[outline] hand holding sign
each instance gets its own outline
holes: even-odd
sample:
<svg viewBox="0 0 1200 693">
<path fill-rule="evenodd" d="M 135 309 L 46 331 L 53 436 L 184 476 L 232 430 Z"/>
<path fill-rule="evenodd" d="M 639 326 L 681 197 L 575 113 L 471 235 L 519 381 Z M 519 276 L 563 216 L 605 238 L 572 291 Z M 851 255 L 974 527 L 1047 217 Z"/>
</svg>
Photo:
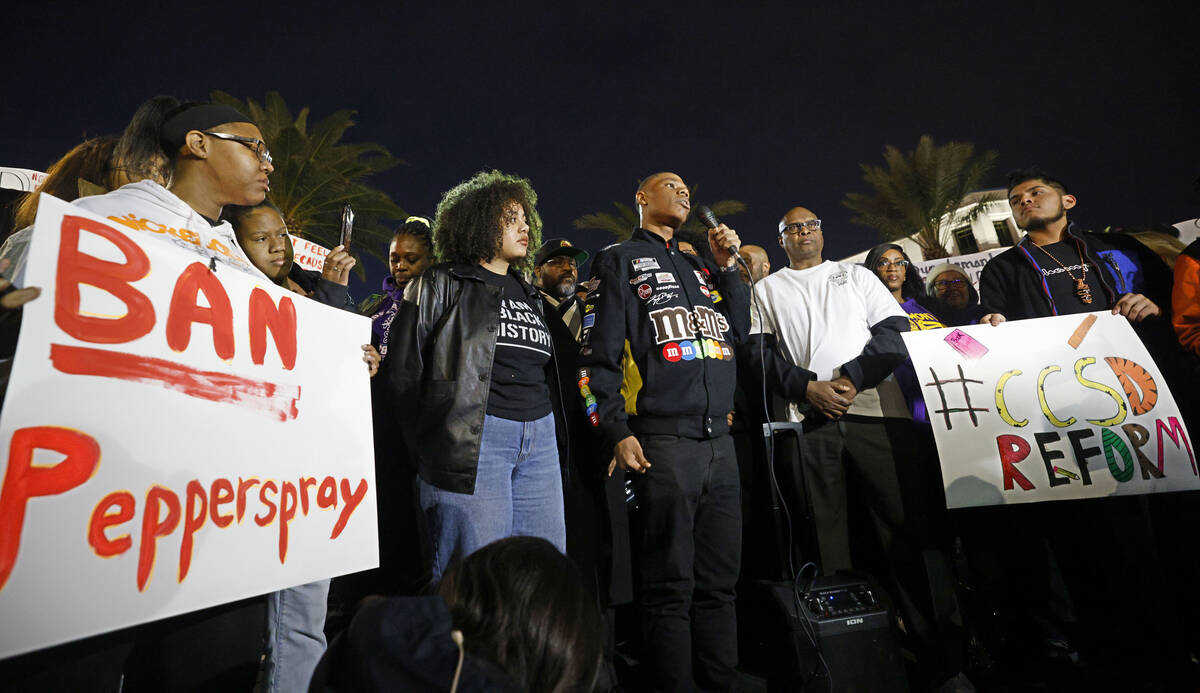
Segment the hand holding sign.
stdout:
<svg viewBox="0 0 1200 693">
<path fill-rule="evenodd" d="M 364 352 L 363 361 L 368 365 L 370 377 L 374 377 L 377 373 L 382 357 L 373 345 L 369 344 L 363 344 L 362 348 Z"/>
<path fill-rule="evenodd" d="M 40 295 L 41 289 L 33 286 L 22 289 L 14 289 L 8 280 L 0 277 L 0 311 L 10 311 L 19 308 Z M 10 264 L 10 259 L 0 260 L 0 272 L 6 271 Z"/>
<path fill-rule="evenodd" d="M 1113 314 L 1120 314 L 1124 316 L 1131 322 L 1140 322 L 1147 318 L 1161 315 L 1161 310 L 1153 301 L 1141 294 L 1128 293 L 1121 296 L 1112 309 Z"/>
<path fill-rule="evenodd" d="M 209 254 L 179 246 L 154 231 L 118 224 L 43 195 L 26 262 L 25 278 L 43 290 L 10 291 L 0 304 L 23 303 L 20 336 L 0 422 L 0 621 L 0 658 L 79 638 L 378 565 L 369 384 L 357 358 L 377 363 L 361 346 L 371 332 L 369 319 L 301 298 L 248 273 L 209 270 Z M 332 263 L 342 275 L 354 260 L 344 253 Z"/>
<path fill-rule="evenodd" d="M 1200 488 L 1200 472 L 1186 426 L 1164 378 L 1126 318 L 1104 311 L 1086 314 L 1013 321 L 1000 330 L 978 325 L 903 333 L 917 373 L 938 448 L 948 508 L 1140 494 Z M 1131 295 L 1128 305 L 1136 317 L 1148 305 Z"/>
</svg>

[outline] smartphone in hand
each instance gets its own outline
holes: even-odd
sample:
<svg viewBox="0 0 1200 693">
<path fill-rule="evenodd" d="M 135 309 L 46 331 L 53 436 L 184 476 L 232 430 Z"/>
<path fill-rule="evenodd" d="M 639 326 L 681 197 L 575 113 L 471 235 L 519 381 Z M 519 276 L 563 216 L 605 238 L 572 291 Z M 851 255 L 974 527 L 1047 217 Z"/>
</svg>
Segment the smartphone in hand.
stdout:
<svg viewBox="0 0 1200 693">
<path fill-rule="evenodd" d="M 347 252 L 351 243 L 354 214 L 350 205 L 346 204 L 343 208 L 341 230 L 341 237 L 340 244 Z"/>
</svg>

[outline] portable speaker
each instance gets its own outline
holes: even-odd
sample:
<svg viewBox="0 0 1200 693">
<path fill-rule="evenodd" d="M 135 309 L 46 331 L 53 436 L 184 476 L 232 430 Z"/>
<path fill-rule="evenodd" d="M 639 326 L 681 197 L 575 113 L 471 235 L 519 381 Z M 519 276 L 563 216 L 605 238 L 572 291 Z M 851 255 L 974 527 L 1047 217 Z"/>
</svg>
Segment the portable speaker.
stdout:
<svg viewBox="0 0 1200 693">
<path fill-rule="evenodd" d="M 892 628 L 889 602 L 885 593 L 865 574 L 840 573 L 817 578 L 798 605 L 791 584 L 784 582 L 759 582 L 755 595 L 748 595 L 746 608 L 757 612 L 749 619 L 740 620 L 744 629 L 752 623 L 765 630 L 750 635 L 742 651 L 759 662 L 771 691 L 846 692 L 903 692 L 908 690 L 905 668 Z"/>
</svg>

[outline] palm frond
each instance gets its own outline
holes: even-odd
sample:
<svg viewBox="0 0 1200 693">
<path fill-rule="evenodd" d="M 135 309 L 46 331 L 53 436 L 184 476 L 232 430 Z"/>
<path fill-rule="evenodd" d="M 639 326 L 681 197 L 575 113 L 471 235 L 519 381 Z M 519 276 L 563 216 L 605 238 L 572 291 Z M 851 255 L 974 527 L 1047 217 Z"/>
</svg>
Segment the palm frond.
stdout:
<svg viewBox="0 0 1200 693">
<path fill-rule="evenodd" d="M 913 151 L 904 152 L 889 144 L 884 151 L 884 167 L 862 164 L 863 180 L 873 190 L 872 194 L 849 192 L 841 202 L 854 213 L 851 222 L 877 229 L 882 240 L 894 240 L 913 235 L 927 258 L 948 256 L 949 231 L 942 228 L 942 219 L 962 208 L 964 198 L 979 187 L 994 165 L 997 155 L 993 150 L 976 156 L 974 145 L 968 142 L 951 142 L 938 146 L 930 135 L 922 135 Z M 973 205 L 966 213 L 967 221 L 974 220 L 982 211 L 985 199 Z"/>
<path fill-rule="evenodd" d="M 369 177 L 405 162 L 391 154 L 387 148 L 378 143 L 349 143 L 341 141 L 353 124 L 354 110 L 339 110 L 310 125 L 310 109 L 304 106 L 294 117 L 281 94 L 268 92 L 262 105 L 249 98 L 243 102 L 224 92 L 213 91 L 211 100 L 238 108 L 257 123 L 272 152 L 275 169 L 271 175 L 272 188 L 269 199 L 281 209 L 292 233 L 329 247 L 335 246 L 340 240 L 341 208 L 349 202 L 355 210 L 355 242 L 352 252 L 357 257 L 368 255 L 386 263 L 386 248 L 391 236 L 388 220 L 404 219 L 408 214 L 384 192 L 368 184 Z M 363 277 L 361 263 L 356 271 Z"/>
</svg>

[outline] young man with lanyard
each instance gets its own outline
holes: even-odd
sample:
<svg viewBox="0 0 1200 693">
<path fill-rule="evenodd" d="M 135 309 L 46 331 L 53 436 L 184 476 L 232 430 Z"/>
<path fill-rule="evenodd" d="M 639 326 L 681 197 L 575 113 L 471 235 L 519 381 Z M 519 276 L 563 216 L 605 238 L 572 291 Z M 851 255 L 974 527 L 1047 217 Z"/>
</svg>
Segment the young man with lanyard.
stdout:
<svg viewBox="0 0 1200 693">
<path fill-rule="evenodd" d="M 931 461 L 920 456 L 922 444 L 900 385 L 891 376 L 907 355 L 900 333 L 910 330 L 909 316 L 876 273 L 859 264 L 824 260 L 822 220 L 806 207 L 793 207 L 779 221 L 779 242 L 791 264 L 765 277 L 754 290 L 762 310 L 752 312 L 752 337 L 745 351 L 755 363 L 762 352 L 769 386 L 789 401 L 788 420 L 804 423 L 799 466 L 792 469 L 793 496 L 810 504 L 820 570 L 826 575 L 853 568 L 850 526 L 851 508 L 867 506 L 890 577 L 888 583 L 912 639 L 924 679 L 941 690 L 971 690 L 963 674 L 965 641 L 947 609 L 937 609 L 933 586 L 936 578 L 948 572 L 927 507 L 936 501 L 922 487 Z"/>
<path fill-rule="evenodd" d="M 1075 207 L 1076 199 L 1061 181 L 1035 169 L 1013 171 L 1009 176 L 1009 203 L 1018 226 L 1028 233 L 1017 245 L 990 259 L 980 277 L 981 303 L 987 314 L 980 320 L 994 325 L 1009 319 L 1024 319 L 1111 309 L 1113 314 L 1123 314 L 1134 324 L 1162 314 L 1160 306 L 1140 293 L 1118 292 L 1126 284 L 1114 262 L 1102 261 L 1101 256 L 1112 252 L 1093 236 L 1076 232 L 1067 221 L 1067 211 Z"/>
<path fill-rule="evenodd" d="M 680 252 L 675 236 L 690 212 L 689 190 L 677 174 L 663 172 L 645 178 L 635 196 L 642 226 L 626 241 L 605 250 L 595 261 L 594 277 L 599 282 L 588 295 L 583 326 L 580 387 L 591 419 L 614 454 L 609 468 L 633 472 L 633 489 L 640 504 L 631 524 L 639 552 L 645 661 L 653 668 L 655 689 L 666 691 L 729 690 L 733 685 L 737 660 L 734 591 L 739 569 L 741 533 L 738 468 L 726 418 L 732 408 L 736 374 L 733 349 L 749 330 L 749 295 L 736 270 L 737 233 L 721 224 L 708 237 L 718 266 Z"/>
<path fill-rule="evenodd" d="M 987 313 L 979 322 L 997 325 L 1004 321 L 1108 310 L 1129 319 L 1171 384 L 1182 384 L 1170 342 L 1168 321 L 1162 318 L 1169 272 L 1158 257 L 1135 242 L 1117 244 L 1095 234 L 1076 232 L 1066 217 L 1077 201 L 1063 182 L 1038 169 L 1024 169 L 1008 174 L 1009 203 L 1018 226 L 1028 233 L 1020 243 L 989 260 L 980 277 L 981 304 Z M 1157 637 L 1144 639 L 1130 661 L 1157 667 L 1179 641 L 1147 615 L 1176 606 L 1157 602 L 1163 571 L 1151 537 L 1155 537 L 1143 504 L 1137 496 L 1076 503 L 1044 503 L 1007 518 L 1006 535 L 1040 543 L 1043 527 L 1064 522 L 1089 525 L 1090 531 L 1067 539 L 1050 534 L 1046 548 L 1063 575 L 1053 600 L 1077 603 L 1057 617 L 1042 621 L 1050 642 L 1063 641 L 1056 628 L 1072 625 L 1077 617 L 1122 628 L 1127 632 L 1153 632 Z M 1087 603 L 1108 589 L 1128 589 L 1153 601 L 1135 612 L 1114 614 L 1105 608 L 1090 617 Z M 1105 575 L 1121 575 L 1119 580 L 1096 580 L 1092 569 L 1098 561 L 1110 566 Z M 1044 618 L 1054 610 L 1034 599 L 1032 608 Z M 1025 556 L 1026 573 L 1039 571 L 1033 566 L 1043 557 Z M 1151 496 L 1147 502 L 1160 507 L 1164 500 Z M 1048 594 L 1049 586 L 1034 584 L 1033 589 Z M 1141 285 L 1150 296 L 1128 290 Z M 1180 405 L 1188 398 L 1185 390 Z"/>
</svg>

